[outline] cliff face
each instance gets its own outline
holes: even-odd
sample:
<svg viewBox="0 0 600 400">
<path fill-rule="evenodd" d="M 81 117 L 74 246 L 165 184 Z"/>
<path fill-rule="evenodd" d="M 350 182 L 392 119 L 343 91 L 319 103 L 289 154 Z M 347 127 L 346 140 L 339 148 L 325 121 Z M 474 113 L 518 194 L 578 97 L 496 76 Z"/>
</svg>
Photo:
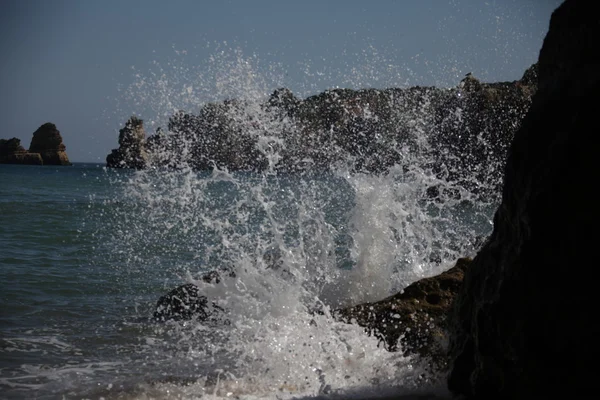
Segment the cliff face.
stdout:
<svg viewBox="0 0 600 400">
<path fill-rule="evenodd" d="M 51 123 L 45 123 L 34 132 L 28 152 L 20 144 L 20 139 L 14 138 L 8 140 L 0 139 L 0 163 L 15 164 L 56 165 L 71 165 L 65 150 L 66 149 L 61 136 L 55 125 Z"/>
<path fill-rule="evenodd" d="M 590 276 L 597 265 L 596 249 L 600 216 L 595 187 L 598 173 L 597 158 L 598 149 L 594 137 L 597 132 L 597 94 L 600 89 L 600 60 L 597 43 L 600 36 L 600 20 L 591 2 L 567 0 L 553 13 L 549 30 L 539 56 L 539 89 L 509 151 L 501 204 L 495 215 L 493 234 L 465 273 L 464 283 L 455 302 L 452 316 L 450 354 L 453 360 L 448 382 L 450 390 L 471 399 L 571 398 L 597 388 L 597 364 L 600 357 L 597 284 Z"/>
</svg>

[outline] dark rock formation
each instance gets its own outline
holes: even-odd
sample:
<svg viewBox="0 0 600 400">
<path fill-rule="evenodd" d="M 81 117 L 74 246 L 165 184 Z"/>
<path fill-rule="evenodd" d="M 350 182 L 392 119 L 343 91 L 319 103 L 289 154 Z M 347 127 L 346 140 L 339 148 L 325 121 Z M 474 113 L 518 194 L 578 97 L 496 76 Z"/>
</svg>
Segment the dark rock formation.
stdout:
<svg viewBox="0 0 600 400">
<path fill-rule="evenodd" d="M 536 63 L 526 70 L 520 82 L 522 85 L 531 87 L 533 86 L 537 88 L 538 78 L 538 64 Z"/>
<path fill-rule="evenodd" d="M 459 83 L 456 96 L 447 97 L 435 110 L 433 141 L 436 145 L 432 150 L 435 160 L 433 168 L 437 175 L 445 181 L 453 182 L 472 192 L 481 191 L 482 184 L 484 194 L 500 193 L 501 189 L 503 168 L 505 164 L 507 151 L 517 130 L 529 107 L 531 99 L 537 88 L 534 71 L 536 67 L 532 66 L 519 82 L 483 84 L 470 74 Z"/>
<path fill-rule="evenodd" d="M 596 250 L 600 217 L 595 185 L 598 174 L 598 145 L 593 145 L 598 128 L 598 93 L 600 89 L 600 60 L 598 46 L 600 38 L 600 21 L 593 2 L 566 0 L 552 15 L 549 30 L 540 53 L 538 66 L 539 86 L 529 111 L 511 146 L 505 172 L 502 202 L 496 213 L 492 236 L 473 261 L 465 275 L 464 284 L 456 298 L 451 326 L 450 347 L 452 366 L 448 382 L 450 390 L 469 399 L 577 398 L 597 390 L 597 367 L 600 356 L 597 283 L 591 276 L 597 264 Z"/>
<path fill-rule="evenodd" d="M 216 323 L 226 321 L 222 318 L 225 310 L 213 302 L 209 302 L 208 298 L 202 294 L 199 287 L 193 284 L 184 284 L 172 290 L 165 295 L 160 297 L 156 305 L 153 317 L 154 321 L 164 322 L 170 320 L 187 320 L 196 319 L 200 321 Z M 223 278 L 223 276 L 233 278 L 237 275 L 232 271 L 211 271 L 202 275 L 201 280 L 206 283 L 215 284 L 219 284 Z"/>
<path fill-rule="evenodd" d="M 279 88 L 274 91 L 269 98 L 267 102 L 267 106 L 271 109 L 277 112 L 282 112 L 282 114 L 292 117 L 301 103 L 301 100 L 296 97 L 289 89 L 285 88 Z"/>
<path fill-rule="evenodd" d="M 21 140 L 16 137 L 11 139 L 0 139 L 0 155 L 5 155 L 19 153 L 23 153 L 27 151 L 20 144 Z"/>
<path fill-rule="evenodd" d="M 422 279 L 406 287 L 402 292 L 377 302 L 363 304 L 333 312 L 335 317 L 344 321 L 356 323 L 361 326 L 365 327 L 368 333 L 380 339 L 388 350 L 395 351 L 399 348 L 407 355 L 416 354 L 433 361 L 441 368 L 447 363 L 446 355 L 447 331 L 446 319 L 453 301 L 462 283 L 464 273 L 472 259 L 464 258 L 458 260 L 455 266 L 440 275 Z"/>
<path fill-rule="evenodd" d="M 42 125 L 34 132 L 29 149 L 29 153 L 39 153 L 43 161 L 44 165 L 71 165 L 65 150 L 66 149 L 61 136 L 55 125 L 51 123 L 46 123 Z"/>
<path fill-rule="evenodd" d="M 209 302 L 207 297 L 201 294 L 199 287 L 193 284 L 184 284 L 172 290 L 158 300 L 153 316 L 154 320 L 162 322 L 169 320 L 189 320 L 195 318 L 201 321 L 209 321 L 218 318 L 225 311 L 213 302 Z"/>
<path fill-rule="evenodd" d="M 0 163 L 13 164 L 54 165 L 71 165 L 65 150 L 66 149 L 61 136 L 55 125 L 51 123 L 45 123 L 34 132 L 28 152 L 20 145 L 20 139 L 15 138 L 9 139 L 0 139 Z"/>
<path fill-rule="evenodd" d="M 531 97 L 536 89 L 535 68 L 528 70 L 521 81 L 498 83 L 482 83 L 472 76 L 468 76 L 455 88 L 414 87 L 406 89 L 364 90 L 334 89 L 300 100 L 285 88 L 278 89 L 262 104 L 239 100 L 205 104 L 197 115 L 180 111 L 171 117 L 166 130 L 160 129 L 144 143 L 149 157 L 139 155 L 144 146 L 143 135 L 139 137 L 128 156 L 123 145 L 109 156 L 108 166 L 156 166 L 172 168 L 190 167 L 201 170 L 217 167 L 233 170 L 264 170 L 268 168 L 285 171 L 323 170 L 340 166 L 355 171 L 381 173 L 406 158 L 428 160 L 420 167 L 431 170 L 443 179 L 465 185 L 468 189 L 490 187 L 490 191 L 498 193 L 507 149 L 530 103 Z M 129 162 L 130 157 L 144 162 Z"/>
<path fill-rule="evenodd" d="M 124 127 L 119 132 L 119 149 L 113 149 L 106 159 L 108 168 L 124 168 L 141 169 L 146 167 L 148 158 L 146 150 L 145 137 L 145 133 L 142 120 L 132 115 L 126 123 Z"/>
<path fill-rule="evenodd" d="M 28 153 L 20 144 L 20 139 L 16 138 L 10 139 L 0 139 L 0 164 L 20 164 L 39 165 L 43 165 L 43 161 L 39 153 Z"/>
</svg>

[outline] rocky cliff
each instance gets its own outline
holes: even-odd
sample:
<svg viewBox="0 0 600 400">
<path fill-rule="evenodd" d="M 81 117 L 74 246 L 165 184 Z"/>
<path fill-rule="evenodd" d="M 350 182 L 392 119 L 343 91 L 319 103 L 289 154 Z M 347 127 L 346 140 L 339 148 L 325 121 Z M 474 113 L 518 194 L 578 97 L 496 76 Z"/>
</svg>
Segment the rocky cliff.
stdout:
<svg viewBox="0 0 600 400">
<path fill-rule="evenodd" d="M 469 399 L 581 398 L 585 393 L 597 390 L 597 365 L 600 358 L 600 325 L 596 319 L 599 304 L 595 279 L 590 279 L 597 264 L 596 248 L 600 215 L 594 183 L 598 175 L 597 146 L 593 138 L 597 132 L 597 94 L 600 89 L 600 60 L 598 46 L 600 38 L 600 20 L 592 2 L 566 0 L 552 15 L 550 27 L 539 56 L 539 87 L 529 111 L 511 146 L 506 167 L 501 204 L 496 213 L 493 233 L 465 274 L 464 283 L 456 299 L 452 316 L 451 343 L 452 367 L 448 382 L 452 391 Z"/>
<path fill-rule="evenodd" d="M 54 124 L 50 123 L 45 123 L 35 131 L 28 152 L 20 145 L 20 139 L 15 138 L 9 139 L 0 139 L 0 163 L 13 164 L 55 165 L 71 165 L 65 150 L 67 150 L 63 142 L 62 137 Z"/>
<path fill-rule="evenodd" d="M 491 188 L 498 193 L 501 181 L 501 166 L 505 163 L 506 151 L 529 105 L 538 85 L 534 66 L 518 82 L 482 83 L 469 74 L 454 88 L 415 87 L 405 89 L 365 90 L 335 89 L 302 100 L 286 89 L 278 89 L 265 101 L 258 104 L 243 99 L 205 104 L 198 114 L 179 112 L 172 116 L 166 129 L 161 129 L 145 141 L 141 139 L 124 143 L 110 155 L 108 165 L 129 167 L 158 166 L 173 168 L 188 166 L 200 170 L 218 167 L 233 170 L 264 170 L 268 168 L 285 171 L 322 170 L 333 167 L 372 173 L 384 172 L 392 166 L 419 152 L 419 159 L 430 159 L 429 168 L 442 177 L 476 191 L 474 185 Z M 127 161 L 126 152 L 135 155 L 132 162 Z M 139 156 L 141 148 L 148 156 Z M 432 192 L 443 190 L 432 187 Z M 146 163 L 134 160 L 144 159 Z"/>
</svg>

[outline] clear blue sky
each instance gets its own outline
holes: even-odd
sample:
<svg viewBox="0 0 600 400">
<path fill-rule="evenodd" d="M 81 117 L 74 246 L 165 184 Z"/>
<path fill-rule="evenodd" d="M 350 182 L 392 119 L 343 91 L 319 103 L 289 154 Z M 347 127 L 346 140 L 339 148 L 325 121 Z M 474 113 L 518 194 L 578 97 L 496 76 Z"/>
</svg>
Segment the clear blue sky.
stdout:
<svg viewBox="0 0 600 400">
<path fill-rule="evenodd" d="M 561 0 L 359 0 L 246 1 L 140 0 L 1 0 L 0 5 L 0 110 L 1 138 L 19 137 L 26 149 L 36 128 L 46 122 L 54 122 L 61 132 L 71 161 L 103 162 L 110 149 L 117 146 L 118 131 L 128 116 L 135 113 L 146 121 L 148 134 L 164 123 L 171 111 L 180 108 L 195 113 L 202 102 L 240 95 L 263 95 L 280 86 L 287 86 L 301 98 L 331 87 L 400 87 L 419 85 L 455 86 L 468 71 L 484 81 L 516 80 L 537 58 L 553 10 L 560 4 Z"/>
</svg>

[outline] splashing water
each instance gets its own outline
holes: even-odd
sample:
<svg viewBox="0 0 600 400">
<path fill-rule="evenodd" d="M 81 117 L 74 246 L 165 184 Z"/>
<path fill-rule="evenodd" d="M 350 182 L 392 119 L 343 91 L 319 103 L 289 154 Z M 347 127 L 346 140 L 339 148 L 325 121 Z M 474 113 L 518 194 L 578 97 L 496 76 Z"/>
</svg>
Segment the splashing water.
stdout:
<svg viewBox="0 0 600 400">
<path fill-rule="evenodd" d="M 286 148 L 285 132 L 296 128 L 288 119 L 275 118 L 261 106 L 272 87 L 281 87 L 281 75 L 263 73 L 256 56 L 246 58 L 238 51 L 218 51 L 202 73 L 176 68 L 175 78 L 162 71 L 141 76 L 127 93 L 153 112 L 153 125 L 165 124 L 166 119 L 181 109 L 196 110 L 210 100 L 234 98 L 239 102 L 227 114 L 240 130 L 256 140 L 256 150 L 269 161 L 263 172 L 233 172 L 215 165 L 212 171 L 195 171 L 183 156 L 174 170 L 152 168 L 126 175 L 114 174 L 113 186 L 123 194 L 119 203 L 110 203 L 111 209 L 100 232 L 109 258 L 123 280 L 142 288 L 147 303 L 184 282 L 196 283 L 207 297 L 226 310 L 226 322 L 211 324 L 194 320 L 150 325 L 137 358 L 143 360 L 144 372 L 151 364 L 154 378 L 128 392 L 131 398 L 181 398 L 214 397 L 283 398 L 303 396 L 375 396 L 401 390 L 416 391 L 427 386 L 414 359 L 388 352 L 358 326 L 339 322 L 330 316 L 333 309 L 386 298 L 419 278 L 441 272 L 459 257 L 472 254 L 474 240 L 489 233 L 492 206 L 461 187 L 454 187 L 433 173 L 428 132 L 431 115 L 426 102 L 397 117 L 412 120 L 409 142 L 388 144 L 398 153 L 398 162 L 381 175 L 353 172 L 344 162 L 320 171 L 283 172 L 277 169 L 281 150 Z M 225 269 L 235 270 L 235 277 L 225 278 L 218 285 L 202 282 L 202 273 Z M 435 183 L 454 190 L 452 197 L 427 197 L 427 189 Z M 191 154 L 192 141 L 183 141 L 177 152 Z"/>
</svg>

